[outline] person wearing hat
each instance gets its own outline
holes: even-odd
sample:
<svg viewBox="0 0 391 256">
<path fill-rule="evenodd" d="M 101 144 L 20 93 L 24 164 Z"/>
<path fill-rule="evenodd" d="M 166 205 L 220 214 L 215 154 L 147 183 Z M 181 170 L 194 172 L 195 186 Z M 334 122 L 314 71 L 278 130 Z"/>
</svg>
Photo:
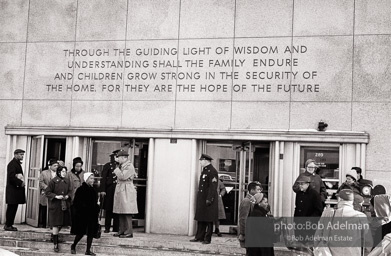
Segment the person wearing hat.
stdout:
<svg viewBox="0 0 391 256">
<path fill-rule="evenodd" d="M 254 195 L 255 202 L 254 207 L 248 217 L 268 217 L 267 221 L 262 221 L 263 226 L 261 230 L 254 230 L 254 238 L 263 238 L 261 242 L 262 246 L 260 247 L 247 247 L 248 256 L 256 256 L 260 255 L 265 256 L 274 256 L 274 250 L 273 245 L 275 236 L 261 235 L 263 234 L 259 232 L 264 232 L 267 234 L 274 234 L 274 228 L 273 219 L 271 219 L 269 214 L 270 208 L 268 204 L 268 200 L 263 193 L 258 193 Z M 253 231 L 250 226 L 249 234 L 253 234 Z M 250 238 L 249 240 L 254 240 Z"/>
<path fill-rule="evenodd" d="M 327 194 L 326 187 L 320 175 L 316 174 L 316 169 L 318 168 L 314 159 L 308 159 L 305 163 L 305 170 L 303 174 L 302 172 L 296 180 L 292 188 L 295 193 L 300 192 L 301 188 L 299 186 L 298 179 L 301 179 L 301 177 L 305 176 L 310 178 L 310 186 L 318 193 L 319 193 L 322 204 L 325 205 L 325 202 L 327 198 Z"/>
<path fill-rule="evenodd" d="M 100 193 L 103 199 L 103 207 L 105 210 L 105 228 L 104 233 L 109 233 L 111 225 L 113 219 L 113 232 L 118 232 L 119 224 L 118 215 L 113 213 L 114 194 L 117 181 L 117 177 L 114 171 L 117 167 L 118 164 L 116 160 L 117 154 L 120 150 L 114 150 L 110 155 L 110 161 L 103 166 L 101 183 L 100 186 Z"/>
<path fill-rule="evenodd" d="M 48 221 L 49 226 L 52 227 L 53 240 L 54 246 L 54 252 L 59 252 L 58 241 L 58 236 L 59 232 L 63 226 L 70 226 L 71 222 L 71 216 L 70 209 L 72 190 L 71 184 L 67 177 L 67 168 L 59 166 L 56 171 L 56 177 L 50 180 L 49 184 L 45 190 L 45 194 L 48 199 L 49 216 Z"/>
<path fill-rule="evenodd" d="M 133 183 L 133 181 L 137 176 L 133 165 L 128 158 L 129 155 L 127 151 L 121 150 L 117 153 L 118 161 L 120 166 L 115 169 L 114 172 L 117 177 L 117 184 L 115 188 L 115 191 L 113 207 L 113 213 L 118 214 L 119 218 L 119 232 L 113 235 L 122 238 L 133 238 L 132 214 L 138 214 L 137 196 L 137 192 Z"/>
<path fill-rule="evenodd" d="M 7 173 L 6 196 L 6 202 L 7 206 L 6 215 L 6 220 L 4 230 L 9 231 L 17 231 L 17 228 L 13 226 L 17 210 L 19 204 L 26 204 L 25 191 L 25 185 L 23 175 L 23 171 L 21 165 L 21 161 L 23 160 L 25 151 L 21 149 L 16 149 L 14 152 L 14 157 L 7 166 Z M 22 179 L 17 178 L 21 175 Z"/>
<path fill-rule="evenodd" d="M 49 160 L 48 165 L 48 169 L 41 172 L 39 178 L 39 185 L 41 192 L 40 200 L 39 204 L 39 224 L 44 228 L 46 228 L 47 210 L 47 198 L 45 194 L 45 190 L 49 184 L 50 180 L 56 177 L 56 172 L 59 165 L 57 161 L 57 159 L 53 158 Z"/>
<path fill-rule="evenodd" d="M 83 180 L 85 180 L 76 192 L 73 202 L 73 206 L 75 211 L 75 215 L 72 224 L 71 229 L 71 233 L 76 235 L 73 243 L 71 246 L 71 254 L 76 254 L 76 246 L 81 239 L 82 239 L 84 235 L 87 235 L 87 243 L 85 255 L 95 255 L 95 253 L 91 252 L 91 247 L 94 236 L 98 230 L 98 221 L 99 207 L 97 203 L 97 195 L 93 186 L 94 184 L 94 174 L 91 172 L 85 172 L 83 175 Z"/>
<path fill-rule="evenodd" d="M 72 162 L 73 166 L 73 167 L 69 173 L 68 172 L 67 176 L 71 183 L 73 189 L 72 194 L 72 202 L 74 197 L 77 188 L 79 188 L 84 181 L 83 176 L 85 172 L 82 168 L 83 166 L 83 162 L 81 158 L 82 157 L 75 157 Z"/>
<path fill-rule="evenodd" d="M 346 172 L 346 181 L 343 183 L 341 185 L 337 190 L 336 194 L 338 195 L 340 190 L 345 189 L 349 189 L 353 191 L 355 196 L 358 198 L 352 202 L 354 202 L 353 205 L 355 210 L 362 211 L 362 208 L 360 203 L 359 202 L 359 197 L 363 198 L 362 197 L 361 192 L 358 182 L 357 184 L 358 175 L 355 169 L 351 169 Z"/>
<path fill-rule="evenodd" d="M 368 252 L 372 249 L 373 240 L 370 226 L 367 217 L 364 213 L 354 210 L 353 206 L 354 196 L 354 191 L 350 189 L 341 189 L 338 194 L 339 199 L 336 211 L 332 208 L 327 208 L 322 215 L 319 222 L 318 229 L 315 234 L 315 237 L 320 238 L 315 240 L 315 247 L 320 246 L 328 246 L 329 249 L 332 255 L 343 255 L 350 256 L 363 255 L 361 251 L 363 247 Z M 357 228 L 345 228 L 342 226 L 345 222 L 349 225 Z M 320 244 L 324 243 L 321 238 L 325 238 L 328 244 Z M 344 240 L 335 239 L 341 237 L 349 238 Z M 332 226 L 334 228 L 327 228 Z"/>
<path fill-rule="evenodd" d="M 298 183 L 300 191 L 296 193 L 295 203 L 294 220 L 296 224 L 306 224 L 307 218 L 302 217 L 321 217 L 323 210 L 323 206 L 322 201 L 318 192 L 314 190 L 311 185 L 311 177 L 302 175 L 295 181 Z M 302 242 L 306 245 L 310 245 L 311 241 L 304 239 L 309 235 L 313 235 L 314 231 L 313 232 L 302 229 L 295 229 L 295 236 L 298 238 L 303 238 Z"/>
<path fill-rule="evenodd" d="M 200 158 L 200 163 L 202 167 L 202 172 L 200 178 L 199 186 L 197 196 L 195 219 L 197 222 L 197 229 L 196 234 L 194 239 L 190 240 L 192 242 L 201 242 L 204 244 L 210 244 L 212 236 L 213 228 L 213 223 L 218 221 L 218 195 L 217 191 L 218 179 L 218 173 L 216 169 L 211 165 L 212 157 L 206 154 L 202 154 Z"/>
</svg>

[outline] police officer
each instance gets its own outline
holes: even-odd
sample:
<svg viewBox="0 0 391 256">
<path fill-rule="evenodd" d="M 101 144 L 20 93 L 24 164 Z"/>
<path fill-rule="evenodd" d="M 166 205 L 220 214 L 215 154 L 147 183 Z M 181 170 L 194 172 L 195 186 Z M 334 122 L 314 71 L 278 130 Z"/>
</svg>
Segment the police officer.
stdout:
<svg viewBox="0 0 391 256">
<path fill-rule="evenodd" d="M 194 218 L 197 222 L 197 231 L 194 239 L 190 240 L 192 242 L 201 242 L 204 244 L 210 244 L 212 235 L 213 227 L 213 222 L 218 221 L 218 196 L 217 192 L 218 178 L 218 172 L 211 164 L 212 157 L 206 154 L 202 154 L 200 158 L 200 163 L 202 167 L 202 172 L 200 178 L 199 187 L 197 196 L 197 200 L 195 218 Z"/>
<path fill-rule="evenodd" d="M 117 160 L 117 153 L 121 150 L 114 150 L 110 155 L 110 161 L 103 166 L 101 183 L 100 186 L 101 195 L 103 196 L 104 200 L 104 207 L 106 215 L 105 216 L 105 228 L 104 233 L 110 232 L 111 221 L 113 218 L 113 232 L 118 232 L 119 228 L 119 222 L 118 215 L 113 213 L 113 206 L 115 190 L 116 185 L 117 181 L 117 177 L 114 172 L 118 165 Z"/>
</svg>

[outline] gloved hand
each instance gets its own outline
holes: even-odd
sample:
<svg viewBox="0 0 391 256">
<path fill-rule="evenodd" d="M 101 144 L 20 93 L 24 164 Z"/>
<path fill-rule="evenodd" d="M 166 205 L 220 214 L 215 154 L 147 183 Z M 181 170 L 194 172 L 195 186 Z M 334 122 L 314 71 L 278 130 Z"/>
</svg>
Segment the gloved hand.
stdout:
<svg viewBox="0 0 391 256">
<path fill-rule="evenodd" d="M 206 205 L 209 206 L 213 203 L 212 202 L 208 200 L 206 200 Z"/>
</svg>

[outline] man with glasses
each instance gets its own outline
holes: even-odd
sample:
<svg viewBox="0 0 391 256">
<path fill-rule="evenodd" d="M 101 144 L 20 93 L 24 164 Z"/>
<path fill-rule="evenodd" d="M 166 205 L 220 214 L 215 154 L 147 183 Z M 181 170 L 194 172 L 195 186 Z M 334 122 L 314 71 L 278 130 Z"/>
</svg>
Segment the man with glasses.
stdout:
<svg viewBox="0 0 391 256">
<path fill-rule="evenodd" d="M 293 187 L 292 187 L 294 192 L 297 193 L 302 190 L 300 190 L 298 179 L 299 181 L 303 177 L 309 177 L 310 179 L 310 185 L 314 191 L 315 190 L 320 196 L 320 198 L 323 205 L 324 207 L 327 196 L 327 193 L 326 188 L 321 177 L 315 172 L 317 168 L 316 162 L 312 159 L 308 159 L 305 164 L 306 169 L 304 173 L 301 173 L 294 183 Z"/>
</svg>

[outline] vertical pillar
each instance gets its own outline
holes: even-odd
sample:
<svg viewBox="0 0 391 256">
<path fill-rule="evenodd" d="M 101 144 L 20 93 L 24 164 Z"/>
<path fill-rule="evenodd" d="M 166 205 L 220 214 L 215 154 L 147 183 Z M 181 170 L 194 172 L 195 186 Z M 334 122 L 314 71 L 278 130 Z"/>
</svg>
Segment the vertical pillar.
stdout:
<svg viewBox="0 0 391 256">
<path fill-rule="evenodd" d="M 189 209 L 188 230 L 188 236 L 190 236 L 194 235 L 195 231 L 195 223 L 194 218 L 196 202 L 197 192 L 197 161 L 198 157 L 197 150 L 197 141 L 194 139 L 192 139 L 191 144 L 191 154 L 193 157 L 191 158 L 190 179 L 190 183 L 189 204 Z"/>
<path fill-rule="evenodd" d="M 152 199 L 151 201 L 153 191 L 154 163 L 155 143 L 154 145 L 155 139 L 151 138 L 149 140 L 148 150 L 148 154 L 147 181 L 146 194 L 145 225 L 145 232 L 150 234 L 151 230 L 151 219 L 152 203 Z"/>
</svg>

